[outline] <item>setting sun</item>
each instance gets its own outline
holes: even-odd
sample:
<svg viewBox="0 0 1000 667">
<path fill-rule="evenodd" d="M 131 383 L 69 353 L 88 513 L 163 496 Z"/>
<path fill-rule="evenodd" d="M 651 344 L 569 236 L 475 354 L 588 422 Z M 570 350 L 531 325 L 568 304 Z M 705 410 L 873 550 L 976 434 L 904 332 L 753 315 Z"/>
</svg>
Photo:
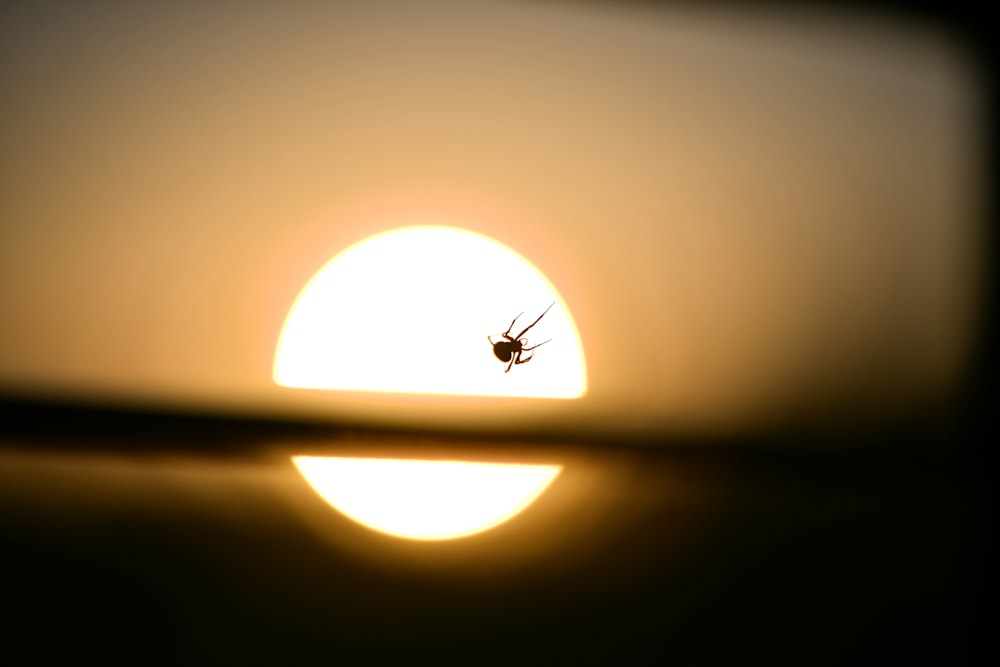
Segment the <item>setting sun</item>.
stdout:
<svg viewBox="0 0 1000 667">
<path fill-rule="evenodd" d="M 468 462 L 295 456 L 292 460 L 313 489 L 333 507 L 351 519 L 374 530 L 399 537 L 423 540 L 441 540 L 462 537 L 485 531 L 510 519 L 530 505 L 548 486 L 561 470 L 561 466 L 482 463 Z"/>
<path fill-rule="evenodd" d="M 587 385 L 583 348 L 573 318 L 555 288 L 537 268 L 513 250 L 481 234 L 451 227 L 423 226 L 402 228 L 373 236 L 346 249 L 321 268 L 302 290 L 287 316 L 275 353 L 274 381 L 282 387 L 413 393 L 572 398 L 584 395 Z M 527 334 L 526 347 L 549 341 L 523 358 L 534 355 L 505 374 L 506 365 L 493 354 L 492 342 L 520 316 L 510 333 L 517 334 L 544 312 L 545 316 Z"/>
</svg>

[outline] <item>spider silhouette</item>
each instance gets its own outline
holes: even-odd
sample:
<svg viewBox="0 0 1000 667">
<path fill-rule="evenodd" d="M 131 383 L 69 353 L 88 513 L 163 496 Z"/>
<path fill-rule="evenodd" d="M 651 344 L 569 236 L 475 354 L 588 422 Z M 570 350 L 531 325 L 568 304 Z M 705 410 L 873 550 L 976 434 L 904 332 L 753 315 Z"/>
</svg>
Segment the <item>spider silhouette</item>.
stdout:
<svg viewBox="0 0 1000 667">
<path fill-rule="evenodd" d="M 523 337 L 525 333 L 538 323 L 555 303 L 554 301 L 534 322 L 515 336 L 509 336 L 510 332 L 516 321 L 523 313 L 514 318 L 507 330 L 503 334 L 487 336 L 493 347 L 493 352 L 498 359 L 506 363 L 505 373 L 509 371 L 513 365 L 525 363 L 531 360 L 534 354 L 522 358 L 522 353 L 531 351 L 552 340 L 550 339 L 527 348 L 528 340 Z"/>
</svg>

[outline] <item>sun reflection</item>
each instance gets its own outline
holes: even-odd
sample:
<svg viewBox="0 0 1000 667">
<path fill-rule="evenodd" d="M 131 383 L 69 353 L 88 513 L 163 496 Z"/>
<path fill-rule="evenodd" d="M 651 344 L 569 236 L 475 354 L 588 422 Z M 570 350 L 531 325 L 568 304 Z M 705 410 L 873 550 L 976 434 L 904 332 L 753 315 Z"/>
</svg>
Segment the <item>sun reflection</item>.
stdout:
<svg viewBox="0 0 1000 667">
<path fill-rule="evenodd" d="M 582 345 L 574 321 L 557 291 L 540 271 L 519 254 L 486 236 L 457 228 L 426 226 L 403 228 L 379 234 L 346 249 L 318 271 L 300 293 L 286 319 L 275 353 L 273 376 L 276 383 L 287 387 L 415 393 L 574 398 L 586 393 L 586 373 Z M 553 308 L 529 334 L 531 343 L 553 340 L 538 350 L 533 359 L 505 374 L 503 364 L 494 356 L 487 336 L 502 333 L 519 312 L 532 317 L 554 303 Z"/>
<path fill-rule="evenodd" d="M 469 462 L 296 456 L 292 460 L 313 489 L 336 509 L 350 518 L 374 530 L 396 536 L 421 540 L 444 540 L 472 535 L 492 528 L 512 518 L 528 506 L 543 492 L 563 468 L 558 465 L 530 465 Z"/>
</svg>

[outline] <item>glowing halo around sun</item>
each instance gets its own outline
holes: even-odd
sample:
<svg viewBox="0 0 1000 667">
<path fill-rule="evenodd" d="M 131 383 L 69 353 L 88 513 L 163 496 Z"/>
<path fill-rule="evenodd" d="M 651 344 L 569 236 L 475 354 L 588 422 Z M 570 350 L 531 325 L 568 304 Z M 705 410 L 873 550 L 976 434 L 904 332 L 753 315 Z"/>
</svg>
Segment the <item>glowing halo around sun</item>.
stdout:
<svg viewBox="0 0 1000 667">
<path fill-rule="evenodd" d="M 313 489 L 334 508 L 351 519 L 373 530 L 398 537 L 420 540 L 444 540 L 468 536 L 488 530 L 514 517 L 538 498 L 561 471 L 561 466 L 481 463 L 475 462 L 295 456 L 292 460 Z"/>
<path fill-rule="evenodd" d="M 401 228 L 370 237 L 342 251 L 316 273 L 299 294 L 287 316 L 278 341 L 273 370 L 274 382 L 285 387 L 406 393 L 559 398 L 577 398 L 586 393 L 587 385 L 583 347 L 575 324 L 559 293 L 542 273 L 520 254 L 484 235 L 452 227 L 422 226 Z M 504 373 L 504 364 L 494 356 L 488 336 L 503 333 L 520 312 L 510 335 L 518 333 L 554 303 L 551 309 L 527 335 L 530 345 L 552 339 L 536 351 L 533 359 Z"/>
</svg>

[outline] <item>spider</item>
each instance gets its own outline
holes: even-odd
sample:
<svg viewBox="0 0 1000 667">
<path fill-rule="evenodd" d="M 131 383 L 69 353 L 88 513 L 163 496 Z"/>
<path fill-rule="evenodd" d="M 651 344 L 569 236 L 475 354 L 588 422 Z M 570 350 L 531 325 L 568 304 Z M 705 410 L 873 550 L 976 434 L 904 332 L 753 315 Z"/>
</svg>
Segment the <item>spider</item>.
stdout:
<svg viewBox="0 0 1000 667">
<path fill-rule="evenodd" d="M 527 339 L 523 337 L 526 332 L 536 325 L 555 303 L 554 301 L 534 322 L 515 336 L 509 336 L 510 332 L 516 321 L 523 313 L 514 318 L 507 330 L 503 334 L 488 336 L 488 339 L 493 346 L 493 352 L 498 359 L 506 363 L 505 373 L 509 371 L 513 365 L 525 363 L 533 358 L 533 354 L 523 358 L 521 353 L 530 351 L 552 340 L 551 339 L 526 348 Z M 499 339 L 494 342 L 494 338 Z"/>
</svg>

